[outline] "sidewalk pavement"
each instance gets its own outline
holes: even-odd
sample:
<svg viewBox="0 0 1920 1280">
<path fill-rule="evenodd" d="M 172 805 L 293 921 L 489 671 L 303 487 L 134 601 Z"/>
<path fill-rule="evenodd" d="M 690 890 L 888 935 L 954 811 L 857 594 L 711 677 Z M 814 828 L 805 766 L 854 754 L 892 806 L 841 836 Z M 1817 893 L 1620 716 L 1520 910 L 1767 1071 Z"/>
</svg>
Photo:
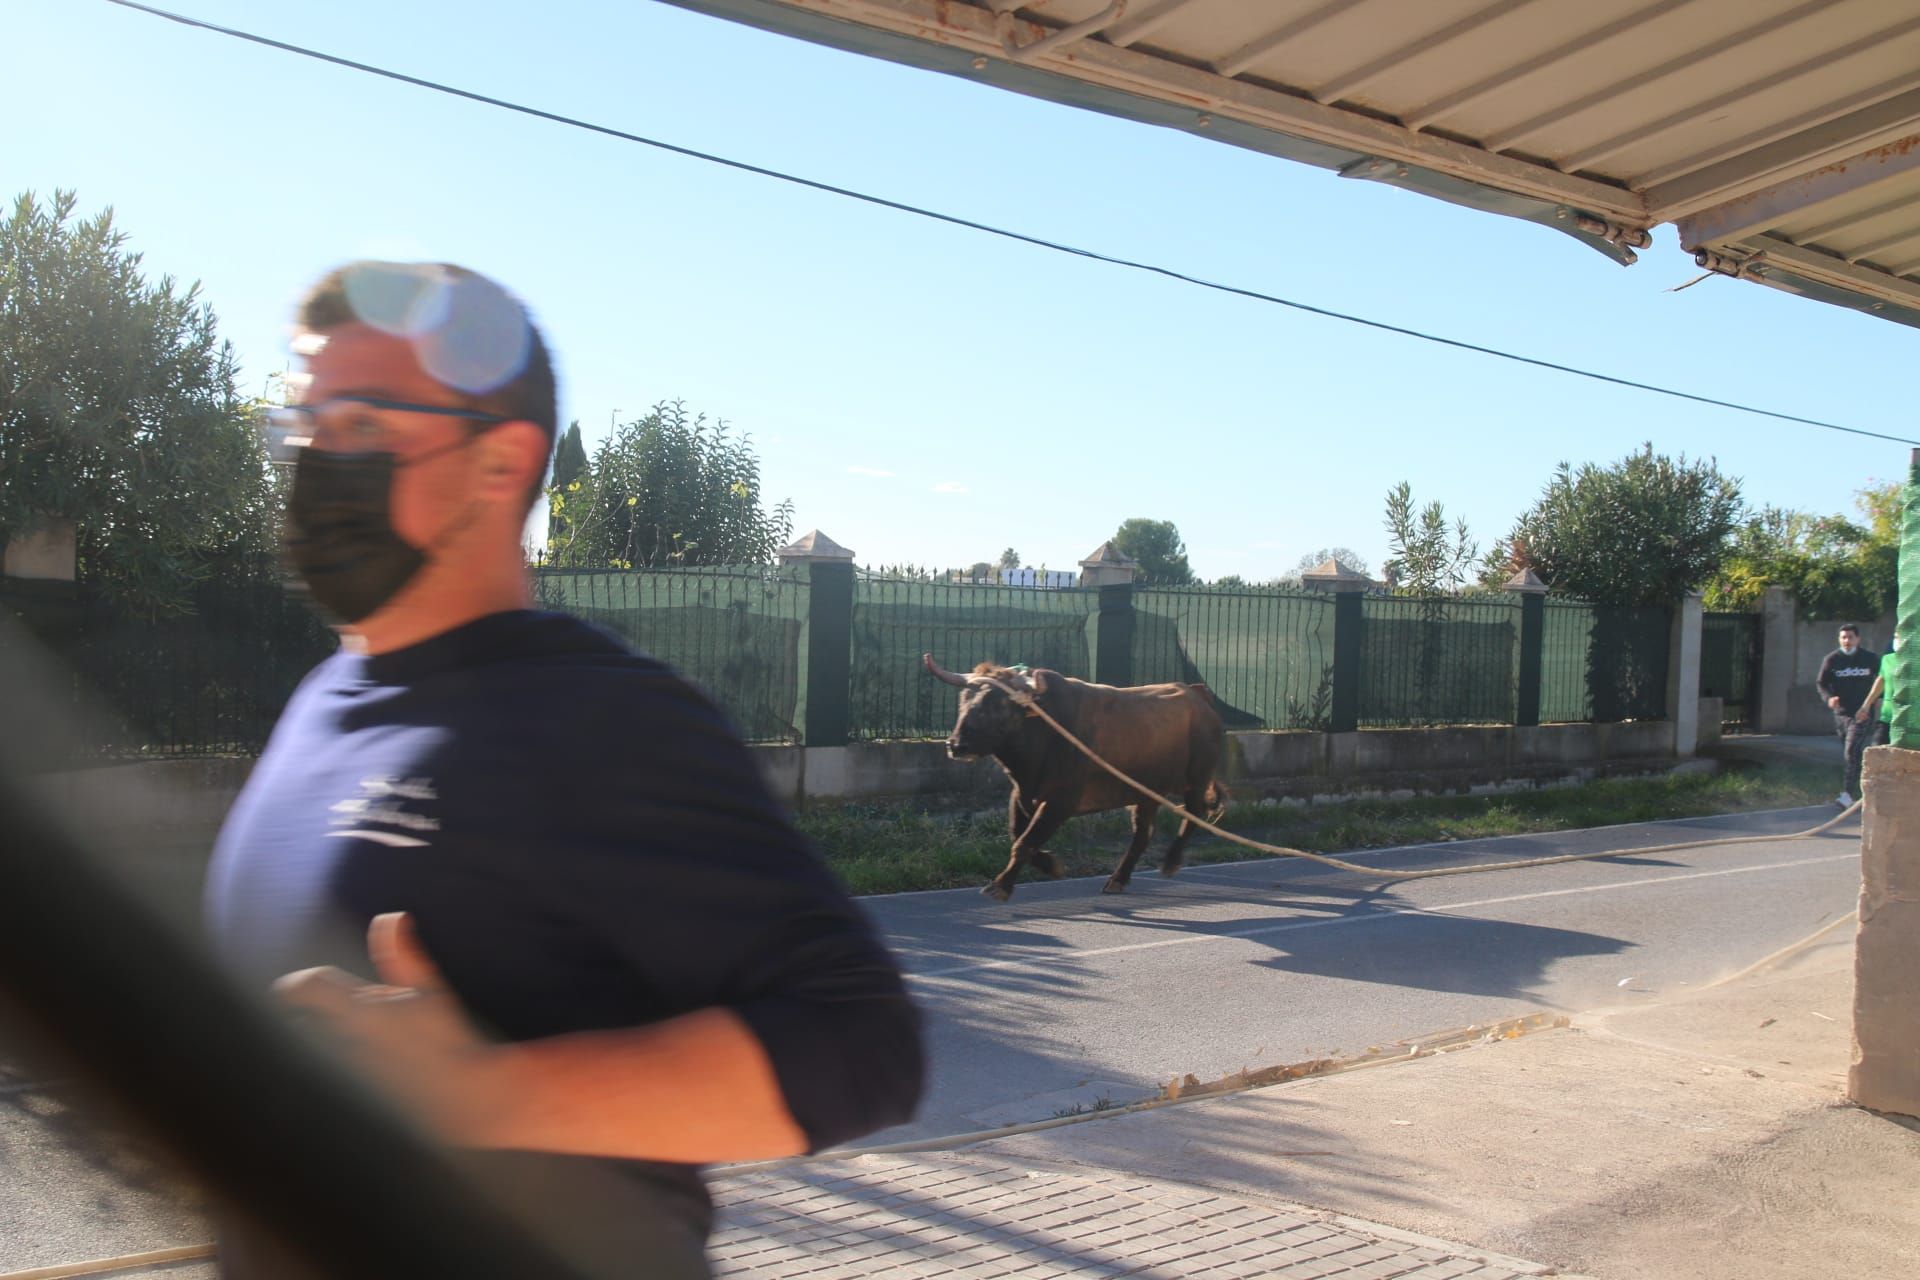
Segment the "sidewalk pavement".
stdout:
<svg viewBox="0 0 1920 1280">
<path fill-rule="evenodd" d="M 1910 1278 L 1920 1267 L 1920 1127 L 1852 1108 L 1842 1098 L 1850 1047 L 1852 931 L 1842 926 L 1819 944 L 1764 971 L 1671 1001 L 1625 987 L 1620 1008 L 1574 1018 L 1572 1026 L 1405 1062 L 1008 1137 L 955 1151 L 885 1154 L 718 1173 L 721 1224 L 713 1244 L 717 1275 L 746 1277 L 1114 1277 L 1432 1278 L 1583 1274 L 1605 1280 L 1739 1276 L 1746 1280 Z"/>
<path fill-rule="evenodd" d="M 1702 753 L 1721 760 L 1758 764 L 1812 764 L 1833 766 L 1838 780 L 1843 755 L 1842 745 L 1832 732 L 1813 735 L 1743 733 L 1723 737 L 1703 749 Z"/>
</svg>

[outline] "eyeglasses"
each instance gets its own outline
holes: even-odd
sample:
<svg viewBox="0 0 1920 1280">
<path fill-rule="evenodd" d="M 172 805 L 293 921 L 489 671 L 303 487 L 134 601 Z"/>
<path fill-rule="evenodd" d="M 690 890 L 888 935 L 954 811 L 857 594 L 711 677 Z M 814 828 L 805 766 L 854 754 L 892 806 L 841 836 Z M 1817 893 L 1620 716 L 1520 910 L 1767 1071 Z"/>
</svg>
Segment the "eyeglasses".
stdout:
<svg viewBox="0 0 1920 1280">
<path fill-rule="evenodd" d="M 391 453 L 397 435 L 382 418 L 383 413 L 406 413 L 453 418 L 479 425 L 480 429 L 511 421 L 510 416 L 455 406 L 422 404 L 369 396 L 338 396 L 315 403 L 273 407 L 263 413 L 258 423 L 265 437 L 269 461 L 277 465 L 292 465 L 303 449 L 310 447 L 323 426 L 344 439 L 350 449 Z"/>
</svg>

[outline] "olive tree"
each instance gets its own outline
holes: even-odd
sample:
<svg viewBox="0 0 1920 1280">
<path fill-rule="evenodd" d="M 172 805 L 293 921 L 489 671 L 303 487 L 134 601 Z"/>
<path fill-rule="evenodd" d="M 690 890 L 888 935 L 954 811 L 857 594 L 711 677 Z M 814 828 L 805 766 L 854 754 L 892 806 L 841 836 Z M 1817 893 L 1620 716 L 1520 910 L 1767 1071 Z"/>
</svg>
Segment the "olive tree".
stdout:
<svg viewBox="0 0 1920 1280">
<path fill-rule="evenodd" d="M 548 491 L 556 538 L 548 545 L 547 563 L 563 567 L 643 567 L 770 563 L 791 534 L 791 502 L 784 502 L 769 511 L 761 507 L 759 461 L 747 437 L 733 435 L 725 425 L 690 413 L 681 401 L 657 404 L 646 416 L 619 425 L 593 454 L 584 473 Z"/>
<path fill-rule="evenodd" d="M 274 537 L 274 489 L 260 439 L 249 423 L 255 406 L 238 393 L 234 352 L 217 336 L 215 316 L 195 285 L 182 287 L 169 275 L 150 281 L 109 210 L 77 219 L 75 194 L 60 190 L 44 205 L 30 192 L 18 197 L 0 229 L 0 544 L 61 521 L 76 527 L 81 578 L 132 611 L 153 615 L 187 612 L 192 585 L 217 573 L 261 571 Z"/>
</svg>

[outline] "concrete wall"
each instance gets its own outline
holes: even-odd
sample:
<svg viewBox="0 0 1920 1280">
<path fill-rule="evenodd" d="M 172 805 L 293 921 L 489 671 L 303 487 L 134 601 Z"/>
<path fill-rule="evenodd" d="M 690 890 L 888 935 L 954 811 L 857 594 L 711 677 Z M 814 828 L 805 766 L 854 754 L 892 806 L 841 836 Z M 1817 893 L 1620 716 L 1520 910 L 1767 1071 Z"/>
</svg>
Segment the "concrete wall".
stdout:
<svg viewBox="0 0 1920 1280">
<path fill-rule="evenodd" d="M 1295 798 L 1455 792 L 1580 779 L 1607 773 L 1656 771 L 1674 763 L 1674 725 L 1666 720 L 1604 725 L 1566 724 L 1529 727 L 1492 726 L 1363 731 L 1351 733 L 1269 732 L 1229 734 L 1225 778 L 1237 798 Z M 990 761 L 952 762 L 939 742 L 896 742 L 832 748 L 763 747 L 754 749 L 776 794 L 797 807 L 811 800 L 909 799 L 998 803 L 1010 789 L 1000 768 Z"/>
<path fill-rule="evenodd" d="M 1848 1095 L 1857 1104 L 1880 1111 L 1920 1117 L 1920 985 L 1914 978 L 1920 971 L 1920 753 L 1878 746 L 1867 751 L 1863 790 L 1865 799 L 1861 845 L 1862 879 L 1857 937 L 1853 1059 L 1849 1074 Z"/>
<path fill-rule="evenodd" d="M 1649 721 L 1598 725 L 1494 726 L 1360 731 L 1355 733 L 1269 732 L 1229 734 L 1225 778 L 1237 798 L 1309 799 L 1368 795 L 1458 793 L 1663 770 L 1675 764 L 1672 722 Z M 129 764 L 41 775 L 37 788 L 103 847 L 204 855 L 252 765 L 251 759 L 210 759 Z M 953 762 L 940 741 L 855 744 L 836 748 L 760 746 L 751 749 L 774 793 L 796 808 L 812 800 L 918 799 L 984 805 L 1002 803 L 1010 786 L 993 761 Z M 1702 724 L 1718 725 L 1718 715 L 1702 714 Z"/>
<path fill-rule="evenodd" d="M 1792 627 L 1769 630 L 1762 660 L 1764 670 L 1774 669 L 1774 664 L 1781 663 L 1786 671 L 1784 722 L 1770 731 L 1794 734 L 1833 733 L 1832 716 L 1814 686 L 1824 656 L 1837 647 L 1837 630 L 1843 622 L 1854 622 L 1861 627 L 1863 645 L 1876 653 L 1885 653 L 1894 633 L 1894 617 L 1890 614 L 1878 619 L 1794 620 Z M 1773 646 L 1777 635 L 1791 635 L 1787 651 L 1778 654 Z"/>
</svg>

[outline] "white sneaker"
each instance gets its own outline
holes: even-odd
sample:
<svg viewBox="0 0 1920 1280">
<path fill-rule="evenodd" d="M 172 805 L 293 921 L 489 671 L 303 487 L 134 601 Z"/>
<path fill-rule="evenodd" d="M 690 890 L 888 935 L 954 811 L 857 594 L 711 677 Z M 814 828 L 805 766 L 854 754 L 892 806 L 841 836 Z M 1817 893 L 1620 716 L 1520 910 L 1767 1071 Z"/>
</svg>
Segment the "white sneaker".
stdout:
<svg viewBox="0 0 1920 1280">
<path fill-rule="evenodd" d="M 1845 791 L 1841 791 L 1836 797 L 1834 803 L 1843 808 L 1851 807 L 1855 802 L 1855 798 Z"/>
</svg>

